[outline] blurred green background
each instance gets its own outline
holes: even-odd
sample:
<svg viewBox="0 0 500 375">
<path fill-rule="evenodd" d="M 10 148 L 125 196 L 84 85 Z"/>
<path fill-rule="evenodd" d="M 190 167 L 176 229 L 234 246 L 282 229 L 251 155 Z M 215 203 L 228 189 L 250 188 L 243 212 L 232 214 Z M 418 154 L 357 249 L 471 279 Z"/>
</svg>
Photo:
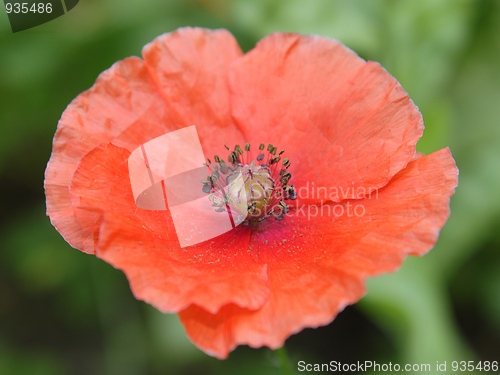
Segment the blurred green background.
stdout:
<svg viewBox="0 0 500 375">
<path fill-rule="evenodd" d="M 269 350 L 238 347 L 225 362 L 204 355 L 188 341 L 176 315 L 164 315 L 132 297 L 124 274 L 99 260 L 69 247 L 45 217 L 43 176 L 58 118 L 72 99 L 92 85 L 99 73 L 127 55 L 140 55 L 142 46 L 158 35 L 186 25 L 230 29 L 246 52 L 261 38 L 275 30 L 317 34 L 338 39 L 366 59 L 378 61 L 397 78 L 423 113 L 426 129 L 417 149 L 426 154 L 449 145 L 460 169 L 460 184 L 451 202 L 452 213 L 435 249 L 423 258 L 409 258 L 399 272 L 369 280 L 367 297 L 344 311 L 331 325 L 317 329 L 308 329 L 288 339 L 287 347 L 296 372 L 298 361 L 348 363 L 369 360 L 385 363 L 430 363 L 434 373 L 436 362 L 446 362 L 451 373 L 451 360 L 500 361 L 500 85 L 500 1 L 496 0 L 234 0 L 82 0 L 70 13 L 36 28 L 13 34 L 3 8 L 0 14 L 0 374 L 102 374 L 106 375 L 179 374 L 280 374 L 275 355 Z"/>
</svg>

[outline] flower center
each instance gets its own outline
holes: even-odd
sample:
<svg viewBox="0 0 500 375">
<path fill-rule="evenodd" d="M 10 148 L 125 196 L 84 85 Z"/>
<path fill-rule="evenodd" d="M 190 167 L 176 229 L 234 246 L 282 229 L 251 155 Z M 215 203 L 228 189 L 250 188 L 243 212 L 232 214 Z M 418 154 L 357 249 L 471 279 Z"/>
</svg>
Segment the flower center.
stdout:
<svg viewBox="0 0 500 375">
<path fill-rule="evenodd" d="M 206 165 L 209 169 L 210 175 L 203 182 L 203 191 L 208 194 L 217 212 L 226 212 L 230 210 L 229 205 L 237 211 L 239 221 L 247 225 L 252 221 L 261 221 L 268 217 L 272 216 L 279 221 L 289 212 L 289 207 L 284 200 L 295 200 L 297 196 L 294 185 L 289 186 L 288 183 L 291 178 L 291 173 L 287 170 L 290 165 L 289 159 L 285 158 L 281 161 L 281 155 L 285 153 L 283 149 L 277 156 L 277 148 L 270 143 L 264 152 L 265 144 L 260 144 L 257 155 L 252 155 L 250 144 L 246 142 L 244 152 L 238 144 L 228 156 L 229 165 L 217 155 L 214 156 L 215 164 L 209 158 Z"/>
</svg>

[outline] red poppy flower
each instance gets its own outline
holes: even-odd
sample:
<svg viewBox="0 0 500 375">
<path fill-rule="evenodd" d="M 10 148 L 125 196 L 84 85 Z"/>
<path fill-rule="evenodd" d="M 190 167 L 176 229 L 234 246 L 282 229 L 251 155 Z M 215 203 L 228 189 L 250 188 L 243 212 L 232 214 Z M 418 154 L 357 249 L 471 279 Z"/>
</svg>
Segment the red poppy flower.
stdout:
<svg viewBox="0 0 500 375">
<path fill-rule="evenodd" d="M 126 273 L 134 295 L 167 313 L 178 313 L 190 339 L 206 353 L 223 359 L 238 345 L 280 347 L 288 336 L 305 328 L 329 324 L 344 307 L 359 300 L 365 292 L 364 279 L 398 269 L 406 255 L 422 255 L 432 248 L 449 214 L 449 200 L 457 184 L 458 171 L 448 148 L 426 156 L 416 155 L 414 146 L 424 131 L 421 114 L 397 81 L 376 62 L 367 62 L 338 42 L 323 37 L 276 33 L 260 41 L 254 49 L 244 55 L 228 31 L 184 28 L 158 38 L 143 48 L 143 59 L 134 56 L 118 62 L 101 74 L 92 88 L 81 94 L 67 107 L 59 123 L 45 177 L 47 212 L 54 226 L 72 246 L 101 258 Z M 233 164 L 250 165 L 250 160 L 269 165 L 281 149 L 287 150 L 271 174 L 277 184 L 287 170 L 287 181 L 280 180 L 283 188 L 295 187 L 296 200 L 275 200 L 281 220 L 266 211 L 266 220 L 253 220 L 209 241 L 181 249 L 169 210 L 157 211 L 138 209 L 132 193 L 127 160 L 132 151 L 156 137 L 195 124 L 205 156 L 230 154 L 224 147 L 249 144 L 250 151 L 232 153 Z M 263 142 L 267 150 L 258 149 Z"/>
</svg>

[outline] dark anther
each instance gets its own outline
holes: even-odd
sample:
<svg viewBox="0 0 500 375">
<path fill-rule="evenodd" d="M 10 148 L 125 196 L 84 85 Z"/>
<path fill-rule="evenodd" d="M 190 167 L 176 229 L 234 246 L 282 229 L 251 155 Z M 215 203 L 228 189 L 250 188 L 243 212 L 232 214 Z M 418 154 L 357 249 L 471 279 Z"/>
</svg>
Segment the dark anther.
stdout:
<svg viewBox="0 0 500 375">
<path fill-rule="evenodd" d="M 230 150 L 228 146 L 226 145 L 223 146 L 228 150 Z"/>
<path fill-rule="evenodd" d="M 215 154 L 214 159 L 216 163 L 220 163 L 220 159 L 218 155 L 216 155 Z"/>
<path fill-rule="evenodd" d="M 273 147 L 270 151 L 270 152 L 272 155 L 276 155 L 277 149 L 277 147 Z"/>
<path fill-rule="evenodd" d="M 281 179 L 281 181 L 282 185 L 286 185 L 292 176 L 290 172 L 286 171 L 283 175 Z"/>
<path fill-rule="evenodd" d="M 271 144 L 269 144 L 267 148 L 267 152 L 268 150 L 269 152 L 273 149 L 273 145 Z"/>
<path fill-rule="evenodd" d="M 247 143 L 245 145 L 245 151 L 250 151 L 250 145 L 251 144 Z"/>
<path fill-rule="evenodd" d="M 286 214 L 288 211 L 288 207 L 286 203 L 285 204 L 284 200 L 280 200 L 280 201 L 278 205 L 278 206 L 282 212 L 282 213 Z"/>
<path fill-rule="evenodd" d="M 264 158 L 264 154 L 260 154 L 259 156 L 258 154 L 257 161 L 262 161 Z"/>
<path fill-rule="evenodd" d="M 247 207 L 247 211 L 249 214 L 253 214 L 254 210 L 255 212 L 256 207 L 256 203 L 254 202 L 255 203 L 250 203 Z"/>
<path fill-rule="evenodd" d="M 282 163 L 285 168 L 288 168 L 290 165 L 290 160 L 287 158 L 286 157 L 283 161 L 283 163 Z"/>
<path fill-rule="evenodd" d="M 282 155 L 285 151 L 286 150 L 282 150 L 279 154 L 280 155 Z"/>
<path fill-rule="evenodd" d="M 211 193 L 212 188 L 211 187 L 210 185 L 206 184 L 204 184 L 202 188 L 203 192 L 208 194 Z"/>
<path fill-rule="evenodd" d="M 225 210 L 225 208 L 218 208 L 214 211 L 219 212 L 224 212 Z"/>
<path fill-rule="evenodd" d="M 264 150 L 265 146 L 265 144 L 261 143 L 259 147 L 259 150 L 262 150 L 260 151 Z"/>
<path fill-rule="evenodd" d="M 283 219 L 284 215 L 285 214 L 281 213 L 275 217 L 275 220 L 280 221 Z"/>
<path fill-rule="evenodd" d="M 239 161 L 239 155 L 237 151 L 233 151 L 228 157 L 228 160 L 232 163 L 240 162 Z"/>
<path fill-rule="evenodd" d="M 295 186 L 293 185 L 291 186 L 287 186 L 285 189 L 286 194 L 286 198 L 285 199 L 295 200 L 297 198 L 297 194 L 295 190 Z"/>
</svg>

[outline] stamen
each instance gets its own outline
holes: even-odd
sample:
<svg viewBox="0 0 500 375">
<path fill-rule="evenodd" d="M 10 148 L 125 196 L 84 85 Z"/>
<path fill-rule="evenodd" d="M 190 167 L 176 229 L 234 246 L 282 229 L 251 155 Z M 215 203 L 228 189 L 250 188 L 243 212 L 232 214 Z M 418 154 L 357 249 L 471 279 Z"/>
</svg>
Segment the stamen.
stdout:
<svg viewBox="0 0 500 375">
<path fill-rule="evenodd" d="M 208 194 L 211 193 L 212 189 L 212 187 L 210 185 L 206 184 L 204 186 L 203 184 L 202 190 L 203 192 Z"/>
<path fill-rule="evenodd" d="M 278 163 L 281 159 L 281 156 L 278 156 L 276 157 L 272 159 L 271 158 L 270 165 Z"/>
<path fill-rule="evenodd" d="M 235 148 L 235 152 L 240 155 L 244 154 L 243 153 L 243 152 L 240 146 L 238 145 L 236 145 Z"/>
<path fill-rule="evenodd" d="M 293 185 L 291 186 L 285 186 L 284 190 L 286 194 L 285 195 L 285 200 L 290 199 L 290 200 L 294 200 L 297 198 L 297 194 L 295 190 L 295 186 Z"/>
<path fill-rule="evenodd" d="M 243 156 L 243 150 L 239 145 L 235 145 L 234 150 L 230 150 L 228 146 L 224 145 L 229 152 L 228 159 L 229 165 L 217 155 L 214 155 L 215 165 L 208 159 L 206 165 L 210 172 L 206 179 L 201 181 L 203 185 L 202 190 L 209 195 L 209 199 L 215 208 L 215 212 L 235 212 L 243 224 L 248 225 L 250 221 L 260 222 L 271 216 L 280 222 L 290 210 L 285 200 L 293 200 L 297 198 L 294 186 L 287 185 L 292 176 L 286 169 L 290 166 L 290 161 L 287 157 L 282 160 L 283 167 L 279 169 L 278 164 L 282 159 L 283 150 L 277 154 L 278 148 L 269 143 L 267 147 L 267 158 L 264 163 L 265 153 L 259 153 L 256 158 L 256 162 L 251 160 L 251 144 L 246 142 L 243 149 L 248 153 Z M 258 148 L 262 152 L 266 146 L 262 142 Z M 227 175 L 221 179 L 221 174 Z"/>
<path fill-rule="evenodd" d="M 281 181 L 282 185 L 286 185 L 290 179 L 292 175 L 291 174 L 290 172 L 286 171 L 282 174 Z"/>
<path fill-rule="evenodd" d="M 228 173 L 228 167 L 226 165 L 225 161 L 221 159 L 219 163 L 220 167 L 220 169 L 221 173 L 226 174 Z"/>
</svg>

